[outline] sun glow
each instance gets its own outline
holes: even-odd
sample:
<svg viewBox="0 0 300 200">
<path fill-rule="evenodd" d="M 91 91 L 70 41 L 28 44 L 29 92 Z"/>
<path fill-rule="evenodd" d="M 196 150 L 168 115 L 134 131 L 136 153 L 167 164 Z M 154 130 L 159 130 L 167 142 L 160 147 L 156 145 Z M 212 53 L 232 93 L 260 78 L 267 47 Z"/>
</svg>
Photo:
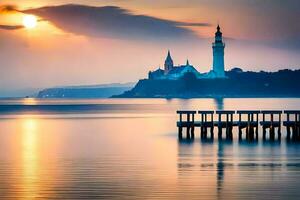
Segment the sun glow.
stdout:
<svg viewBox="0 0 300 200">
<path fill-rule="evenodd" d="M 37 24 L 37 18 L 35 16 L 31 15 L 25 15 L 23 18 L 23 24 L 25 28 L 30 29 L 35 28 Z"/>
</svg>

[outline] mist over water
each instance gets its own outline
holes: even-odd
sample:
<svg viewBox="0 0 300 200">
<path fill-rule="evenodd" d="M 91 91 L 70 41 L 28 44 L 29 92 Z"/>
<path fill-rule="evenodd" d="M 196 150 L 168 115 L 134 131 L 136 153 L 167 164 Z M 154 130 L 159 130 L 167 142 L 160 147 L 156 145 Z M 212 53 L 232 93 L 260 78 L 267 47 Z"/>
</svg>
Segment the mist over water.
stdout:
<svg viewBox="0 0 300 200">
<path fill-rule="evenodd" d="M 2 199 L 31 199 L 35 198 L 70 199 L 195 199 L 201 198 L 206 199 L 296 199 L 300 194 L 299 188 L 300 180 L 300 144 L 285 142 L 286 130 L 282 127 L 282 141 L 264 142 L 260 139 L 263 132 L 259 131 L 259 141 L 255 143 L 250 143 L 246 141 L 239 142 L 237 138 L 237 131 L 234 127 L 234 138 L 233 142 L 218 141 L 216 133 L 214 142 L 205 142 L 200 140 L 200 130 L 196 128 L 194 141 L 178 141 L 176 122 L 178 118 L 175 110 L 206 110 L 271 109 L 275 110 L 294 109 L 300 109 L 300 99 L 223 99 L 214 99 L 169 100 L 159 99 L 115 99 L 93 100 L 56 100 L 12 99 L 0 100 L 0 193 Z"/>
</svg>

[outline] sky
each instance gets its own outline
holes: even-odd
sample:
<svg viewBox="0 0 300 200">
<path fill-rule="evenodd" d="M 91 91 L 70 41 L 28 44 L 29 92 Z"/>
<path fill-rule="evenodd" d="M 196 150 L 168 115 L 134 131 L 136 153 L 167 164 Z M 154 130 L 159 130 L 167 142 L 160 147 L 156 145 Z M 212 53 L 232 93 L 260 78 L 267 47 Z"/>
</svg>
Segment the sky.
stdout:
<svg viewBox="0 0 300 200">
<path fill-rule="evenodd" d="M 166 0 L 162 1 L 156 0 L 29 0 L 25 1 L 13 0 L 0 0 L 0 96 L 7 96 L 21 94 L 30 90 L 56 86 L 69 85 L 81 85 L 124 82 L 134 82 L 147 76 L 148 71 L 162 66 L 168 50 L 170 50 L 175 64 L 184 64 L 187 58 L 194 67 L 201 72 L 206 72 L 211 69 L 212 61 L 212 50 L 211 46 L 217 24 L 220 24 L 226 45 L 225 54 L 225 68 L 228 70 L 234 67 L 240 67 L 247 71 L 274 71 L 285 68 L 300 69 L 300 39 L 299 34 L 300 4 L 299 0 Z M 38 19 L 37 26 L 31 29 L 23 27 L 23 18 L 27 15 L 35 15 Z"/>
</svg>

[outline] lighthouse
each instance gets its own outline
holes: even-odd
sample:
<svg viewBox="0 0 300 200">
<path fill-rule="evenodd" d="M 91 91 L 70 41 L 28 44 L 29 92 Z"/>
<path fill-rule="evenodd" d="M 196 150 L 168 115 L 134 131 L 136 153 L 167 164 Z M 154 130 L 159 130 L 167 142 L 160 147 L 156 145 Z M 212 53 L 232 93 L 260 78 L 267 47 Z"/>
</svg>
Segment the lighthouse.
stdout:
<svg viewBox="0 0 300 200">
<path fill-rule="evenodd" d="M 217 28 L 217 32 L 215 34 L 215 40 L 212 45 L 213 53 L 213 73 L 216 79 L 217 78 L 225 78 L 224 63 L 224 54 L 225 44 L 222 39 L 222 32 L 220 31 L 220 27 L 218 24 Z"/>
<path fill-rule="evenodd" d="M 182 78 L 187 73 L 193 73 L 197 79 L 223 79 L 227 78 L 225 74 L 224 59 L 224 55 L 225 43 L 223 42 L 222 33 L 220 30 L 220 26 L 218 24 L 217 28 L 217 32 L 215 34 L 215 40 L 212 44 L 213 54 L 213 62 L 212 69 L 207 73 L 202 73 L 198 72 L 196 68 L 193 67 L 195 66 L 190 65 L 189 61 L 187 60 L 186 64 L 182 65 L 174 65 L 173 59 L 172 59 L 170 51 L 168 51 L 167 56 L 165 60 L 164 67 L 162 70 L 159 66 L 158 70 L 150 71 L 148 75 L 149 79 L 154 80 L 161 80 L 165 79 L 174 80 L 178 80 Z"/>
</svg>

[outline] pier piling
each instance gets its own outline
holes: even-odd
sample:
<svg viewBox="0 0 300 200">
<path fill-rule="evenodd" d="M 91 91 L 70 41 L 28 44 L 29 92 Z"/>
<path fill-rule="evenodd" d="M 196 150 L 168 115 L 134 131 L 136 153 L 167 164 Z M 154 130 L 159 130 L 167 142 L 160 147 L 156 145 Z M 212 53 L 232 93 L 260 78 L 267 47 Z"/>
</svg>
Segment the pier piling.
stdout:
<svg viewBox="0 0 300 200">
<path fill-rule="evenodd" d="M 216 113 L 218 116 L 218 121 L 214 123 L 218 128 L 218 135 L 219 139 L 222 139 L 222 129 L 225 128 L 226 132 L 225 132 L 227 141 L 228 140 L 232 140 L 233 138 L 232 130 L 233 128 L 233 114 L 235 114 L 235 111 L 216 111 Z M 222 119 L 222 117 L 225 117 L 225 120 Z"/>
<path fill-rule="evenodd" d="M 245 110 L 241 111 L 237 111 L 238 116 L 239 114 L 239 119 L 237 123 L 237 124 L 239 131 L 239 140 L 242 140 L 242 129 L 246 129 L 246 140 L 250 140 L 251 141 L 255 139 L 256 140 L 258 140 L 258 135 L 259 117 L 260 111 L 250 110 Z M 246 117 L 246 121 L 245 119 Z"/>
<path fill-rule="evenodd" d="M 179 139 L 183 139 L 183 128 L 186 128 L 186 138 L 189 139 L 194 139 L 195 117 L 196 111 L 177 111 L 177 114 L 179 114 L 179 121 L 177 122 L 178 132 L 178 137 Z"/>
<path fill-rule="evenodd" d="M 208 129 L 210 129 L 210 139 L 213 139 L 214 137 L 214 123 L 213 119 L 214 111 L 198 111 L 198 113 L 200 116 L 200 122 L 197 124 L 200 126 L 201 134 L 201 138 L 203 139 L 207 139 L 208 137 Z"/>
<path fill-rule="evenodd" d="M 218 137 L 221 141 L 223 134 L 223 129 L 225 129 L 226 139 L 231 141 L 233 138 L 233 127 L 238 126 L 238 136 L 239 140 L 242 140 L 243 133 L 243 129 L 245 129 L 246 140 L 251 141 L 258 140 L 259 128 L 260 123 L 262 130 L 262 139 L 266 140 L 267 133 L 269 133 L 269 139 L 273 142 L 276 138 L 276 128 L 277 130 L 277 137 L 279 141 L 281 138 L 281 129 L 282 123 L 286 128 L 286 136 L 287 140 L 293 139 L 293 141 L 300 140 L 300 110 L 287 110 L 283 112 L 286 114 L 286 120 L 282 122 L 281 115 L 283 111 L 275 110 L 266 110 L 262 111 L 252 110 L 241 110 L 236 112 L 230 110 L 228 111 L 197 111 L 200 117 L 200 121 L 195 120 L 196 111 L 176 111 L 179 116 L 179 121 L 177 122 L 178 132 L 178 137 L 180 140 L 184 138 L 184 132 L 186 139 L 195 139 L 195 128 L 200 126 L 200 131 L 201 139 L 214 139 L 214 127 L 217 127 L 218 133 Z M 236 113 L 238 114 L 238 121 L 233 121 L 234 115 Z M 217 121 L 214 121 L 214 114 L 218 114 Z M 259 115 L 262 114 L 262 121 L 259 122 Z M 210 137 L 208 137 L 209 131 L 210 133 Z"/>
<path fill-rule="evenodd" d="M 292 134 L 292 140 L 299 140 L 300 138 L 299 132 L 300 126 L 299 117 L 300 119 L 300 111 L 296 110 L 287 110 L 283 113 L 286 114 L 286 121 L 283 122 L 283 126 L 285 126 L 287 130 L 287 139 L 290 140 Z M 291 131 L 292 128 L 292 132 Z"/>
<path fill-rule="evenodd" d="M 275 130 L 277 127 L 278 131 L 278 140 L 282 139 L 281 138 L 281 117 L 282 111 L 274 110 L 270 110 L 266 111 L 261 111 L 261 112 L 263 115 L 263 121 L 260 122 L 261 125 L 263 130 L 263 138 L 265 141 L 266 137 L 266 129 L 269 129 L 269 137 L 271 141 L 274 141 L 275 139 Z M 268 121 L 266 118 L 267 116 L 269 119 Z M 276 117 L 277 117 L 277 120 L 273 118 Z"/>
</svg>

